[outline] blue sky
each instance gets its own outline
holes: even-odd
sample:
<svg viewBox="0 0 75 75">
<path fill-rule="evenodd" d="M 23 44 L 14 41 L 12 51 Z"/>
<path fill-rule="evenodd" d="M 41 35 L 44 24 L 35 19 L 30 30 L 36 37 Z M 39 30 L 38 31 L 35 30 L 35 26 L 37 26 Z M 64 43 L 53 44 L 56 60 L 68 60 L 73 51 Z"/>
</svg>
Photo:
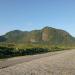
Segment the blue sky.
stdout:
<svg viewBox="0 0 75 75">
<path fill-rule="evenodd" d="M 40 29 L 46 26 L 52 27 L 65 30 L 69 32 L 71 35 L 75 36 L 75 0 L 0 0 L 0 35 L 2 35 L 9 31 L 19 29 L 17 30 L 21 30 L 25 31 L 28 30 L 28 31 L 36 29 Z"/>
</svg>

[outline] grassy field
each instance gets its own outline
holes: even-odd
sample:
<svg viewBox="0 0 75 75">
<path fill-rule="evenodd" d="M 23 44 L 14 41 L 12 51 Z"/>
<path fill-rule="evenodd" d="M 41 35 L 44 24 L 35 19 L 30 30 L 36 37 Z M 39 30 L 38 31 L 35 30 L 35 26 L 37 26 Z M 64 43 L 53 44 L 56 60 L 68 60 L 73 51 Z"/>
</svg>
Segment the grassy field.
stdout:
<svg viewBox="0 0 75 75">
<path fill-rule="evenodd" d="M 64 50 L 68 49 L 72 49 L 68 47 L 59 46 L 55 46 L 41 45 L 20 45 L 22 44 L 18 45 L 10 45 L 12 44 L 8 45 L 4 46 L 5 45 L 1 46 L 0 47 L 0 59 L 14 57 L 19 56 L 32 55 L 44 53 L 51 52 Z"/>
</svg>

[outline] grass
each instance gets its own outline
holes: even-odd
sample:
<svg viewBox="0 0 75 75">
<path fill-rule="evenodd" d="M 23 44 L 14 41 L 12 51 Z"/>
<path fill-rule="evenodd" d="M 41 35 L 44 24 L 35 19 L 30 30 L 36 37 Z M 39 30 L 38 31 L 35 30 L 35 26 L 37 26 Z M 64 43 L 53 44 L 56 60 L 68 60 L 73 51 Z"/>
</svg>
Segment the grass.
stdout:
<svg viewBox="0 0 75 75">
<path fill-rule="evenodd" d="M 19 45 L 14 47 L 8 46 L 10 47 L 6 46 L 0 46 L 0 59 L 3 59 L 13 57 L 19 56 L 32 55 L 45 53 L 49 52 L 60 51 L 68 49 L 73 49 L 69 47 L 59 46 L 55 46 L 41 45 L 28 45 L 30 46 L 26 45 L 25 44 L 25 48 L 24 45 L 20 44 L 22 45 Z"/>
</svg>

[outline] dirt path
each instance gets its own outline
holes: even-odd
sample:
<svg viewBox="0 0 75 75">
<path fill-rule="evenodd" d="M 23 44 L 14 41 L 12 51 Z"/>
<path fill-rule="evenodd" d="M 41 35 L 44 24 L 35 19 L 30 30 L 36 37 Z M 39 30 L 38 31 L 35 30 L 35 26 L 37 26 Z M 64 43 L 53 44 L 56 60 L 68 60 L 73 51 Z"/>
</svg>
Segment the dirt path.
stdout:
<svg viewBox="0 0 75 75">
<path fill-rule="evenodd" d="M 29 62 L 22 63 L 17 65 L 2 69 L 0 69 L 0 75 L 75 75 L 75 50 L 70 50 L 66 51 L 62 52 L 64 53 L 60 53 L 55 55 L 44 57 L 34 60 L 33 60 Z"/>
<path fill-rule="evenodd" d="M 25 56 L 17 57 L 6 59 L 2 61 L 0 61 L 0 69 L 6 68 L 10 66 L 11 66 L 22 63 L 31 61 L 37 59 L 44 57 L 46 57 L 51 56 L 57 54 L 65 52 L 63 51 L 59 51 L 57 52 L 51 52 L 43 54 L 33 55 L 29 56 Z"/>
</svg>

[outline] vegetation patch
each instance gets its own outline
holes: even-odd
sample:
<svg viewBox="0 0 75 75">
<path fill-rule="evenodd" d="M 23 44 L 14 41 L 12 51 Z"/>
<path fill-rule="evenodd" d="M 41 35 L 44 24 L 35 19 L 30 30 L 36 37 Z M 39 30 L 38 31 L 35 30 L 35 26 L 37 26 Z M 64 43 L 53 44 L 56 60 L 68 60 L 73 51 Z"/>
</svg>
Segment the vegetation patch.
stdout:
<svg viewBox="0 0 75 75">
<path fill-rule="evenodd" d="M 30 55 L 39 54 L 49 52 L 57 51 L 64 50 L 64 49 L 58 47 L 46 48 L 41 48 L 37 47 L 31 48 L 19 49 L 6 47 L 0 47 L 0 59 L 5 58 L 13 57 L 17 56 L 21 56 Z"/>
</svg>

